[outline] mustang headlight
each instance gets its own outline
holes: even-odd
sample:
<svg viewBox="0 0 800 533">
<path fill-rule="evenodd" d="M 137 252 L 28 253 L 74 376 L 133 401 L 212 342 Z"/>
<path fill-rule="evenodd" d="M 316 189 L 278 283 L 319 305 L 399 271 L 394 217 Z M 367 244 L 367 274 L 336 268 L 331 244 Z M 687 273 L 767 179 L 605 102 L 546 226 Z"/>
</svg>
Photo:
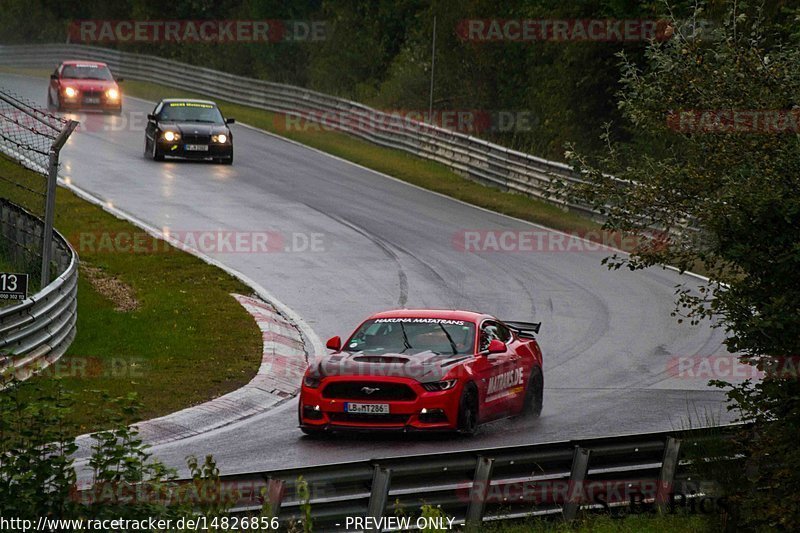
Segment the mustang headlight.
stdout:
<svg viewBox="0 0 800 533">
<path fill-rule="evenodd" d="M 304 376 L 303 385 L 310 388 L 318 388 L 321 381 L 321 377 L 310 375 Z"/>
<path fill-rule="evenodd" d="M 218 143 L 223 144 L 227 142 L 227 135 L 223 134 L 219 134 L 217 135 L 213 135 L 212 137 L 212 141 Z"/>
<path fill-rule="evenodd" d="M 77 96 L 78 92 L 76 88 L 70 87 L 66 87 L 64 90 L 64 94 L 68 97 L 72 98 Z"/>
<path fill-rule="evenodd" d="M 119 91 L 116 89 L 112 88 L 108 90 L 107 89 L 106 94 L 107 98 L 111 100 L 117 100 L 119 97 Z"/>
<path fill-rule="evenodd" d="M 451 379 L 437 382 L 427 383 L 422 384 L 423 388 L 430 392 L 436 392 L 448 390 L 454 388 L 458 380 L 456 379 Z"/>
<path fill-rule="evenodd" d="M 177 133 L 172 131 L 165 131 L 163 135 L 163 137 L 166 141 L 170 142 L 177 141 L 180 137 L 181 136 Z"/>
</svg>

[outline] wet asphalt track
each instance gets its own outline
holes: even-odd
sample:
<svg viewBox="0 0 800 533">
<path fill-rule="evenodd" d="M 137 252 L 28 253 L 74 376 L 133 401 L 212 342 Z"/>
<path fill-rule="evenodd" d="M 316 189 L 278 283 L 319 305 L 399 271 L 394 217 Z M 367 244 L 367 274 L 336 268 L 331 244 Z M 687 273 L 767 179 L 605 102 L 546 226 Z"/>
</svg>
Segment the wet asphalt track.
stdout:
<svg viewBox="0 0 800 533">
<path fill-rule="evenodd" d="M 605 252 L 464 253 L 452 244 L 458 231 L 534 229 L 531 225 L 444 198 L 240 125 L 233 126 L 236 159 L 233 167 L 200 163 L 155 163 L 143 158 L 143 118 L 152 105 L 127 98 L 123 117 L 95 115 L 83 118 L 85 127 L 73 135 L 62 154 L 63 172 L 74 184 L 154 226 L 179 231 L 278 232 L 293 251 L 265 253 L 214 253 L 210 255 L 254 279 L 302 316 L 321 338 L 347 334 L 369 313 L 399 306 L 459 308 L 485 311 L 506 319 L 542 321 L 540 343 L 545 355 L 545 407 L 540 420 L 514 419 L 488 424 L 473 439 L 435 436 L 350 436 L 321 441 L 305 438 L 296 427 L 296 400 L 272 411 L 204 435 L 154 448 L 156 455 L 169 464 L 181 467 L 185 455 L 213 453 L 224 473 L 292 467 L 377 457 L 507 445 L 666 429 L 727 417 L 721 392 L 705 387 L 706 380 L 670 377 L 666 367 L 673 356 L 725 354 L 722 331 L 708 327 L 678 326 L 670 315 L 675 285 L 698 281 L 666 270 L 609 272 L 600 262 Z M 0 84 L 42 104 L 45 100 L 46 80 L 1 74 Z M 315 233 L 317 251 L 309 251 L 305 243 Z"/>
</svg>

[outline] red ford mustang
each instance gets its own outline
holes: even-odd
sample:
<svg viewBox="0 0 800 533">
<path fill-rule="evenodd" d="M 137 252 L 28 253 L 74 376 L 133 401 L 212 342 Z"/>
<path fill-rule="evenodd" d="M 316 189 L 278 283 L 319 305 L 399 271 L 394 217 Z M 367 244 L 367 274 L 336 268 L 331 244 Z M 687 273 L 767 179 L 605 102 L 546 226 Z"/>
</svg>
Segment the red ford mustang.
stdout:
<svg viewBox="0 0 800 533">
<path fill-rule="evenodd" d="M 524 413 L 539 417 L 543 399 L 542 354 L 534 335 L 539 329 L 539 323 L 503 322 L 489 315 L 463 311 L 433 310 L 394 310 L 373 315 L 360 325 L 344 344 L 335 336 L 326 343 L 333 353 L 311 364 L 304 375 L 299 402 L 299 426 L 306 435 L 338 430 L 448 430 L 472 435 L 480 423 Z"/>
<path fill-rule="evenodd" d="M 106 63 L 90 61 L 74 60 L 62 62 L 51 75 L 51 79 L 48 91 L 48 105 L 61 111 L 76 109 L 93 109 L 107 111 L 120 114 L 122 106 L 122 97 L 118 84 L 122 79 L 114 79 Z"/>
</svg>

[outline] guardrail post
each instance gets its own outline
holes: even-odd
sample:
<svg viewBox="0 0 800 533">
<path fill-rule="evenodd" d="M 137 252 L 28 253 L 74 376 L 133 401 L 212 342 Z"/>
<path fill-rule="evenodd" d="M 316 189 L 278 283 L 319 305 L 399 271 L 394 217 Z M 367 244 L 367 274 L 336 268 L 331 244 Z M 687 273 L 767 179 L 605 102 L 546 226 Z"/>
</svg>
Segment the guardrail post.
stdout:
<svg viewBox="0 0 800 533">
<path fill-rule="evenodd" d="M 491 481 L 494 459 L 485 457 L 478 457 L 472 486 L 470 492 L 470 496 L 465 521 L 467 526 L 478 526 L 482 523 L 487 495 L 489 491 L 489 486 Z"/>
<path fill-rule="evenodd" d="M 673 489 L 674 478 L 677 467 L 681 441 L 673 437 L 668 437 L 666 441 L 662 463 L 659 475 L 655 498 L 655 502 L 660 512 L 668 512 L 669 496 Z"/>
<path fill-rule="evenodd" d="M 367 510 L 367 516 L 378 519 L 383 517 L 388 500 L 391 478 L 391 469 L 385 468 L 375 464 L 373 475 L 370 498 Z"/>
<path fill-rule="evenodd" d="M 268 504 L 271 517 L 277 517 L 279 516 L 285 490 L 285 484 L 284 480 L 270 477 L 269 479 L 268 477 L 265 497 Z"/>
<path fill-rule="evenodd" d="M 583 485 L 587 474 L 590 454 L 590 450 L 576 446 L 574 450 L 573 459 L 567 493 L 565 502 L 562 507 L 562 513 L 565 521 L 571 521 L 575 519 L 579 507 L 582 502 Z"/>
</svg>

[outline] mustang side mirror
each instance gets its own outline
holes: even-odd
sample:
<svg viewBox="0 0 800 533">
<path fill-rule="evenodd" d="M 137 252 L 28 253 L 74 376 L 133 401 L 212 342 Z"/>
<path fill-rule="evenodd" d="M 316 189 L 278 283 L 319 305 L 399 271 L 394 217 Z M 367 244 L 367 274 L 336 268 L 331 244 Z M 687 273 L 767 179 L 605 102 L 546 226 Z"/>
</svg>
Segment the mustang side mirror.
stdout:
<svg viewBox="0 0 800 533">
<path fill-rule="evenodd" d="M 124 82 L 126 80 L 122 77 L 118 77 L 114 79 L 118 83 Z"/>
<path fill-rule="evenodd" d="M 58 75 L 54 73 L 50 75 L 50 79 L 52 80 L 56 80 L 58 79 Z"/>
<path fill-rule="evenodd" d="M 233 118 L 227 118 L 225 121 L 226 124 L 233 124 L 235 123 L 235 119 Z"/>
<path fill-rule="evenodd" d="M 147 114 L 147 118 L 148 120 L 155 121 L 156 119 L 154 114 Z"/>
<path fill-rule="evenodd" d="M 336 351 L 340 351 L 342 343 L 340 336 L 335 336 L 331 338 L 326 342 L 326 347 L 331 350 Z"/>
<path fill-rule="evenodd" d="M 488 353 L 491 354 L 501 353 L 506 352 L 507 348 L 505 343 L 497 339 L 492 339 L 489 344 L 488 349 Z"/>
</svg>

